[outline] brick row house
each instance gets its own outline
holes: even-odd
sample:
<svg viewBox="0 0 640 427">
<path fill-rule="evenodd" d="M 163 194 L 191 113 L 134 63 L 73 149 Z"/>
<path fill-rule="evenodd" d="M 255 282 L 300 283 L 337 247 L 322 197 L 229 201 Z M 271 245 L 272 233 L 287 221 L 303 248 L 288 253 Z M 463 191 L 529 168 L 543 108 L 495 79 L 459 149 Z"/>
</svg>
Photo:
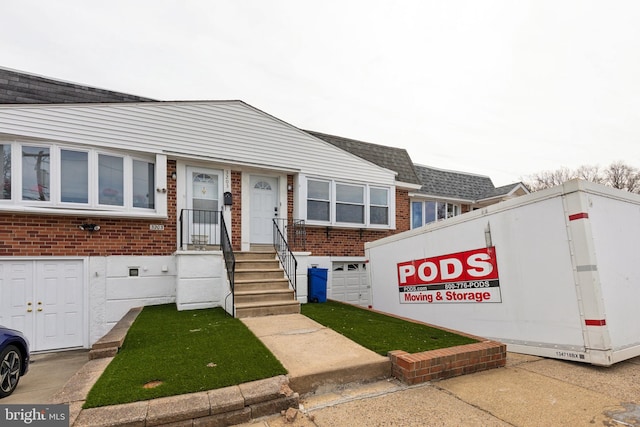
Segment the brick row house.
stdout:
<svg viewBox="0 0 640 427">
<path fill-rule="evenodd" d="M 132 306 L 175 302 L 179 309 L 219 307 L 236 316 L 298 312 L 300 303 L 307 302 L 307 268 L 316 267 L 329 269 L 328 294 L 333 298 L 366 305 L 371 301 L 367 281 L 363 243 L 412 228 L 412 200 L 424 187 L 406 151 L 302 130 L 241 101 L 160 101 L 69 83 L 0 68 L 0 176 L 3 184 L 0 194 L 0 323 L 24 331 L 37 351 L 90 346 L 116 323 Z"/>
</svg>

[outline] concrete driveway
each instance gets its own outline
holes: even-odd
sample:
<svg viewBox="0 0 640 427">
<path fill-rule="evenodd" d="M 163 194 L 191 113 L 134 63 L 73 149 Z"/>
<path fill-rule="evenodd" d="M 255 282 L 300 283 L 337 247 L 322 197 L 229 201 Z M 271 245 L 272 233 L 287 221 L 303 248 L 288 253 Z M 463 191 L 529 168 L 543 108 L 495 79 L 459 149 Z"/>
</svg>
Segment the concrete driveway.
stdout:
<svg viewBox="0 0 640 427">
<path fill-rule="evenodd" d="M 88 350 L 83 349 L 69 351 L 49 353 L 32 354 L 29 372 L 21 378 L 17 388 L 12 395 L 0 400 L 0 404 L 43 404 L 50 403 L 49 400 L 88 360 Z"/>
</svg>

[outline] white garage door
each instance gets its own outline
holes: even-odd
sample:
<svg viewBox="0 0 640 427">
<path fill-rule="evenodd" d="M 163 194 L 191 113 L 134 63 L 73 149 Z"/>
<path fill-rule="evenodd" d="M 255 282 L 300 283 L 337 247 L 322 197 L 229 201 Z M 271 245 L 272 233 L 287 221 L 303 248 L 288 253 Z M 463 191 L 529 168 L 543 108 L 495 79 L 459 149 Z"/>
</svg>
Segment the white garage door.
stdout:
<svg viewBox="0 0 640 427">
<path fill-rule="evenodd" d="M 23 332 L 29 340 L 32 351 L 38 351 L 78 347 L 82 347 L 85 327 L 83 304 L 84 297 L 83 260 L 57 260 L 14 260 L 0 261 L 0 324 Z"/>
<path fill-rule="evenodd" d="M 371 299 L 370 286 L 368 282 L 367 267 L 367 263 L 339 262 L 334 262 L 332 267 L 331 288 L 331 299 L 368 307 L 371 305 Z"/>
</svg>

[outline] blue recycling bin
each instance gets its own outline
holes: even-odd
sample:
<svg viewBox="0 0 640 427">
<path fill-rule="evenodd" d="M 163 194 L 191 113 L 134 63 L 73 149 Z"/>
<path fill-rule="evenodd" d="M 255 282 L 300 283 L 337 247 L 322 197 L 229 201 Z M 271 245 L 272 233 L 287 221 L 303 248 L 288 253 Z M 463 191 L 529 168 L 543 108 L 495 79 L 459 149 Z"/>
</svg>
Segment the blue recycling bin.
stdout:
<svg viewBox="0 0 640 427">
<path fill-rule="evenodd" d="M 327 279 L 328 269 L 324 268 L 308 268 L 308 302 L 322 303 L 326 302 L 327 292 Z"/>
</svg>

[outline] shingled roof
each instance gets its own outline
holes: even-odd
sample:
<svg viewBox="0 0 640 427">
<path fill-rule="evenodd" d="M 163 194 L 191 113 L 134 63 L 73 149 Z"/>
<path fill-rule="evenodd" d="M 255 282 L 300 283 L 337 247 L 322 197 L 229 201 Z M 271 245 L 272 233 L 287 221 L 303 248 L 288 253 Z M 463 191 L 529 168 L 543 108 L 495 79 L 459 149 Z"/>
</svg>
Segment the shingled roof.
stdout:
<svg viewBox="0 0 640 427">
<path fill-rule="evenodd" d="M 419 185 L 422 184 L 414 169 L 414 165 L 405 149 L 386 146 L 345 138 L 313 131 L 306 130 L 304 131 L 331 144 L 379 166 L 392 170 L 398 173 L 396 180 L 400 182 Z"/>
<path fill-rule="evenodd" d="M 422 186 L 418 192 L 429 196 L 474 201 L 490 198 L 508 195 L 519 183 L 512 184 L 496 188 L 491 179 L 487 176 L 455 171 L 446 170 L 422 165 L 414 165 L 417 175 L 421 178 Z"/>
<path fill-rule="evenodd" d="M 154 101 L 153 99 L 141 97 L 129 94 L 111 91 L 43 77 L 23 72 L 0 67 L 0 104 L 53 103 L 96 103 L 119 102 L 133 102 Z"/>
</svg>

